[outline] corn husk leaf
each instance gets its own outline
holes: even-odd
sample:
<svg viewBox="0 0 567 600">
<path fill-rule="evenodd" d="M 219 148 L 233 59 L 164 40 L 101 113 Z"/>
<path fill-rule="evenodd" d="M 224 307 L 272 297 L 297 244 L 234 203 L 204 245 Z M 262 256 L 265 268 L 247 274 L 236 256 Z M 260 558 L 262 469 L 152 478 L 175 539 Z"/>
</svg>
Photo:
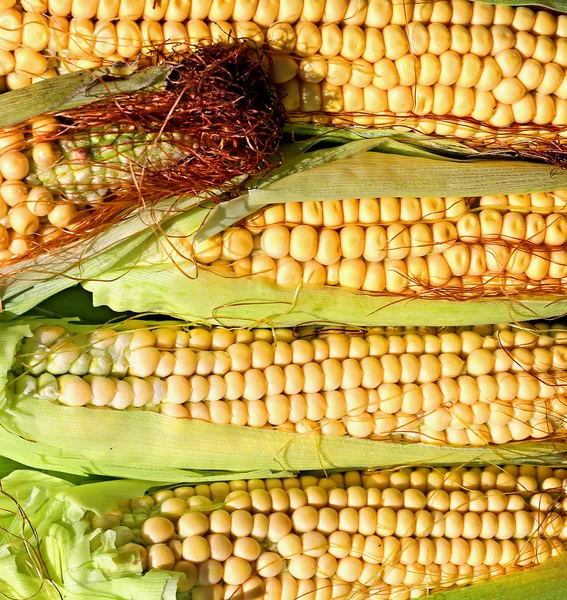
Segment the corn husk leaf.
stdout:
<svg viewBox="0 0 567 600">
<path fill-rule="evenodd" d="M 112 536 L 107 533 L 103 535 L 103 545 L 96 550 L 91 550 L 90 541 L 93 535 L 85 532 L 79 521 L 86 511 L 94 507 L 105 509 L 126 494 L 143 494 L 148 485 L 141 482 L 112 482 L 76 487 L 62 480 L 32 471 L 17 471 L 2 480 L 3 489 L 17 499 L 27 518 L 35 527 L 39 545 L 27 526 L 24 532 L 25 536 L 41 554 L 41 559 L 23 561 L 25 545 L 15 538 L 3 539 L 0 548 L 0 591 L 10 597 L 27 598 L 32 597 L 47 600 L 63 598 L 75 600 L 87 598 L 120 600 L 124 599 L 175 600 L 177 576 L 166 572 L 154 572 L 142 575 L 133 563 L 125 563 L 119 567 L 113 560 L 117 555 Z M 3 523 L 13 533 L 21 533 L 22 519 L 3 517 Z M 13 509 L 15 504 L 3 496 L 0 500 L 0 508 Z M 46 567 L 48 576 L 41 579 L 36 570 L 39 562 Z M 82 502 L 87 493 L 88 501 Z"/>
<path fill-rule="evenodd" d="M 0 387 L 3 391 L 0 397 L 0 454 L 35 468 L 85 475 L 89 474 L 138 479 L 157 482 L 182 482 L 203 477 L 206 471 L 216 471 L 215 476 L 220 477 L 227 473 L 260 473 L 263 478 L 274 472 L 321 469 L 376 468 L 418 464 L 439 465 L 533 463 L 562 463 L 567 443 L 542 441 L 514 443 L 496 447 L 441 447 L 423 444 L 384 442 L 322 436 L 317 434 L 301 435 L 248 427 L 227 426 L 171 418 L 148 411 L 133 410 L 119 411 L 115 410 L 101 411 L 57 405 L 21 395 L 16 395 L 12 386 L 5 385 L 17 344 L 37 326 L 52 321 L 38 320 L 0 325 Z M 83 332 L 93 327 L 62 322 L 70 332 Z"/>
<path fill-rule="evenodd" d="M 37 533 L 36 539 L 28 525 L 23 532 L 24 536 L 33 547 L 41 551 L 41 561 L 47 569 L 47 576 L 42 580 L 32 568 L 32 560 L 23 561 L 24 543 L 11 537 L 10 533 L 22 534 L 22 518 L 4 512 L 15 508 L 14 503 L 5 496 L 0 497 L 0 507 L 10 544 L 5 537 L 0 543 L 0 591 L 11 597 L 35 597 L 41 600 L 54 600 L 62 597 L 77 600 L 89 597 L 108 600 L 176 600 L 176 574 L 164 571 L 153 571 L 142 575 L 135 565 L 127 561 L 118 564 L 113 560 L 117 555 L 112 532 L 104 532 L 99 549 L 92 550 L 89 542 L 94 535 L 86 532 L 81 521 L 87 511 L 103 514 L 114 508 L 118 501 L 142 495 L 153 485 L 149 482 L 127 480 L 74 486 L 63 480 L 32 471 L 17 471 L 2 479 L 2 488 L 14 497 Z M 567 572 L 567 552 L 560 557 L 547 561 L 543 566 L 524 570 L 500 579 L 435 594 L 440 600 L 496 600 L 501 597 L 511 600 L 525 600 L 532 597 L 541 600 L 562 600 Z"/>
<path fill-rule="evenodd" d="M 380 147 L 380 143 L 375 140 L 363 140 L 341 145 L 339 149 L 350 149 L 353 153 L 345 156 L 334 149 L 318 151 L 332 156 L 328 161 L 319 156 L 317 162 L 308 155 L 305 159 L 307 168 L 249 192 L 251 204 L 265 205 L 284 202 L 389 196 L 455 196 L 470 197 L 492 194 L 510 194 L 520 190 L 524 193 L 564 189 L 567 183 L 567 172 L 544 164 L 504 160 L 478 160 L 460 161 L 440 157 L 424 151 L 416 155 L 367 152 L 375 146 Z"/>
<path fill-rule="evenodd" d="M 474 0 L 496 5 L 523 6 L 535 6 L 547 8 L 558 11 L 563 12 L 567 11 L 567 2 L 564 0 L 537 0 L 533 1 L 519 0 Z"/>
<path fill-rule="evenodd" d="M 556 296 L 542 297 L 516 296 L 511 299 L 499 298 L 460 302 L 391 296 L 373 296 L 336 287 L 316 287 L 286 288 L 258 279 L 222 276 L 201 269 L 196 280 L 176 266 L 151 265 L 146 267 L 139 266 L 126 270 L 111 271 L 112 282 L 95 281 L 82 284 L 93 293 L 94 306 L 106 305 L 117 311 L 151 312 L 186 319 L 190 321 L 234 327 L 268 326 L 291 327 L 300 324 L 348 324 L 354 326 L 456 326 L 523 321 L 556 317 L 567 313 L 567 301 Z"/>
<path fill-rule="evenodd" d="M 437 600 L 500 600 L 504 599 L 509 600 L 563 600 L 567 583 L 567 556 L 565 552 L 559 557 L 551 559 L 535 569 L 530 569 L 507 575 L 505 577 L 459 589 L 434 594 L 433 598 Z"/>
<path fill-rule="evenodd" d="M 185 215 L 176 216 L 143 254 L 129 255 L 97 278 L 82 285 L 93 294 L 94 306 L 107 305 L 114 311 L 153 312 L 201 322 L 218 323 L 231 326 L 292 326 L 302 323 L 346 323 L 359 326 L 398 325 L 449 326 L 529 320 L 554 317 L 567 313 L 567 301 L 557 296 L 521 296 L 461 302 L 369 294 L 336 287 L 315 287 L 285 288 L 261 279 L 216 274 L 203 268 L 197 270 L 185 254 L 172 251 L 171 239 L 178 240 L 184 235 L 199 241 L 228 227 L 267 204 L 290 201 L 342 199 L 356 197 L 445 195 L 466 197 L 489 194 L 549 191 L 567 188 L 567 171 L 560 171 L 548 165 L 515 161 L 459 161 L 440 157 L 430 152 L 413 155 L 398 145 L 396 154 L 367 151 L 377 146 L 383 150 L 380 140 L 371 139 L 350 142 L 338 147 L 322 149 L 293 158 L 282 166 L 273 180 L 266 179 L 248 194 L 209 209 L 197 208 Z"/>
<path fill-rule="evenodd" d="M 138 70 L 136 62 L 128 65 L 117 63 L 116 65 L 95 70 L 74 72 L 38 82 L 32 85 L 0 95 L 0 127 L 10 127 L 46 113 L 69 110 L 121 93 L 134 93 L 163 86 L 167 76 L 172 69 L 173 65 L 163 65 Z"/>
</svg>

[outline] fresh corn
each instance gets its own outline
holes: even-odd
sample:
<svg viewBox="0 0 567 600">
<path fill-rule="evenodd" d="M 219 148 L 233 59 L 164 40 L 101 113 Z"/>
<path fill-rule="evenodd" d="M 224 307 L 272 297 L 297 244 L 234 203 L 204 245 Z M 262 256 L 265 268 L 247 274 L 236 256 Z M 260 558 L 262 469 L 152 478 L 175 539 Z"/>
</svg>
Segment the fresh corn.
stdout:
<svg viewBox="0 0 567 600">
<path fill-rule="evenodd" d="M 268 330 L 190 329 L 175 327 L 115 331 L 103 328 L 72 337 L 64 327 L 51 325 L 36 328 L 32 337 L 23 341 L 11 372 L 16 397 L 25 396 L 73 407 L 159 412 L 170 417 L 293 432 L 375 439 L 395 439 L 440 444 L 484 446 L 534 438 L 541 439 L 565 434 L 567 337 L 559 325 L 538 324 L 515 327 L 507 325 L 470 328 L 377 328 L 355 335 L 329 330 L 312 331 Z"/>
<path fill-rule="evenodd" d="M 297 478 L 222 482 L 160 490 L 152 494 L 121 502 L 112 512 L 102 516 L 87 512 L 83 521 L 96 536 L 91 543 L 94 548 L 107 530 L 114 533 L 119 557 L 135 556 L 141 568 L 179 572 L 178 593 L 191 592 L 192 599 L 253 598 L 278 599 L 371 597 L 382 600 L 403 600 L 428 596 L 432 592 L 470 585 L 543 563 L 563 553 L 567 539 L 566 502 L 567 470 L 546 467 L 510 466 L 503 469 L 494 467 L 446 469 L 408 468 L 392 472 L 344 472 L 325 477 L 305 476 Z"/>
<path fill-rule="evenodd" d="M 566 191 L 548 193 L 516 194 L 475 198 L 436 197 L 422 198 L 402 197 L 367 198 L 317 202 L 292 202 L 273 205 L 252 215 L 241 224 L 230 228 L 195 246 L 194 253 L 196 262 L 218 272 L 264 278 L 283 286 L 318 285 L 337 286 L 374 293 L 420 295 L 424 297 L 497 295 L 529 291 L 560 294 L 565 292 L 567 279 L 567 248 Z"/>
<path fill-rule="evenodd" d="M 0 131 L 0 220 L 0 260 L 7 260 L 40 249 L 65 233 L 67 243 L 93 231 L 104 222 L 104 226 L 134 210 L 142 202 L 154 202 L 175 197 L 193 197 L 209 193 L 221 194 L 243 186 L 249 178 L 274 166 L 270 158 L 277 149 L 286 117 L 256 52 L 243 45 L 230 47 L 217 45 L 199 48 L 180 62 L 167 64 L 146 73 L 157 85 L 144 85 L 140 96 L 120 90 L 119 94 L 103 93 L 99 102 L 88 102 L 76 112 L 72 101 L 69 110 L 38 115 Z M 194 81 L 199 81 L 199 93 L 194 93 Z M 109 199 L 114 203 L 101 207 L 101 201 Z"/>
<path fill-rule="evenodd" d="M 265 44 L 275 52 L 271 76 L 289 112 L 324 113 L 354 113 L 354 122 L 366 125 L 396 125 L 396 115 L 415 115 L 412 127 L 427 133 L 455 134 L 461 137 L 486 136 L 479 122 L 498 128 L 530 123 L 534 126 L 567 126 L 567 86 L 564 75 L 567 64 L 567 17 L 525 7 L 495 6 L 463 0 L 408 3 L 384 1 L 358 2 L 236 2 L 158 3 L 142 0 L 124 3 L 48 2 L 45 6 L 46 17 L 32 4 L 23 3 L 24 13 L 13 6 L 0 11 L 0 66 L 9 90 L 21 87 L 39 78 L 57 75 L 49 60 L 57 59 L 64 68 L 94 68 L 106 62 L 129 60 L 159 49 L 177 53 L 199 43 L 249 39 L 260 45 Z M 329 115 L 312 118 L 328 121 Z"/>
<path fill-rule="evenodd" d="M 396 116 L 416 116 L 410 127 L 426 132 L 467 137 L 486 135 L 479 122 L 498 128 L 519 124 L 567 126 L 567 84 L 564 77 L 567 64 L 567 16 L 524 7 L 496 6 L 463 0 L 408 3 L 388 0 L 324 2 L 305 1 L 291 2 L 159 2 L 140 0 L 129 2 L 58 2 L 22 3 L 23 13 L 9 0 L 0 15 L 0 69 L 10 90 L 44 77 L 56 76 L 55 64 L 65 68 L 90 68 L 114 61 L 129 60 L 158 49 L 176 53 L 196 44 L 249 38 L 259 45 L 265 44 L 275 52 L 272 77 L 289 112 L 322 113 L 353 113 L 354 123 L 385 126 L 397 124 Z M 330 116 L 295 117 L 328 121 Z"/>
<path fill-rule="evenodd" d="M 8 527 L 2 549 L 11 567 L 0 570 L 0 583 L 15 589 L 39 589 L 46 600 L 68 595 L 152 600 L 223 599 L 309 600 L 367 598 L 379 600 L 408 600 L 440 592 L 448 599 L 505 597 L 510 600 L 538 597 L 551 598 L 565 582 L 565 469 L 514 465 L 503 468 L 406 468 L 395 471 L 349 471 L 323 476 L 314 472 L 263 480 L 254 471 L 230 475 L 214 473 L 189 476 L 188 481 L 151 488 L 151 482 L 136 480 L 81 481 L 75 484 L 37 471 L 17 470 L 2 478 L 1 516 Z M 34 523 L 36 534 L 19 533 L 27 523 Z"/>
<path fill-rule="evenodd" d="M 43 244 L 62 235 L 82 206 L 64 199 L 57 193 L 53 194 L 47 187 L 32 184 L 30 172 L 53 164 L 61 158 L 58 146 L 47 142 L 35 144 L 31 151 L 24 151 L 24 135 L 19 132 L 0 135 L 0 217 L 2 221 L 0 228 L 0 260 L 9 260 L 15 256 L 26 254 L 34 244 Z M 32 129 L 36 133 L 57 126 L 56 119 L 38 119 Z M 98 188 L 91 188 L 95 195 Z M 35 182 L 40 183 L 36 177 Z"/>
<path fill-rule="evenodd" d="M 430 133 L 463 137 L 490 135 L 473 120 L 496 127 L 532 123 L 535 131 L 520 134 L 522 145 L 560 133 L 567 114 L 565 75 L 567 16 L 522 7 L 494 6 L 462 0 L 409 4 L 394 2 L 281 2 L 163 2 L 139 0 L 131 2 L 8 2 L 0 10 L 0 66 L 9 88 L 19 87 L 35 78 L 54 75 L 54 59 L 74 68 L 96 67 L 103 61 L 129 60 L 154 51 L 182 53 L 198 44 L 248 38 L 270 49 L 271 77 L 291 118 L 340 123 L 351 120 L 362 125 L 397 125 Z M 56 143 L 41 141 L 22 155 L 12 133 L 7 134 L 9 149 L 0 194 L 0 261 L 23 257 L 64 235 L 67 242 L 75 225 L 88 223 L 94 205 L 120 184 L 139 179 L 139 164 L 160 169 L 184 157 L 178 146 L 184 136 L 162 139 L 144 132 L 94 130 L 90 134 Z M 497 242 L 484 257 L 474 242 L 471 248 L 458 242 L 456 247 L 435 255 L 394 258 L 405 250 L 388 252 L 385 261 L 372 259 L 340 257 L 333 264 L 296 260 L 293 255 L 276 259 L 268 253 L 256 252 L 229 266 L 222 257 L 213 267 L 242 275 L 261 275 L 287 286 L 301 283 L 335 285 L 377 293 L 414 294 L 449 285 L 452 296 L 468 289 L 474 294 L 522 293 L 535 284 L 547 293 L 563 292 L 562 275 L 565 263 L 562 256 L 547 257 L 548 248 L 523 247 L 515 252 Z M 406 245 L 408 233 L 392 223 L 393 244 Z M 432 233 L 420 226 L 412 229 L 427 245 Z M 368 228 L 379 246 L 385 232 Z M 335 245 L 336 233 L 324 231 L 323 236 Z M 8 168 L 19 161 L 19 169 Z"/>
<path fill-rule="evenodd" d="M 428 133 L 449 134 L 461 124 L 460 132 L 466 132 L 467 117 L 500 128 L 515 124 L 566 125 L 566 96 L 563 48 L 566 39 L 538 35 L 523 28 L 531 26 L 521 18 L 535 13 L 520 7 L 520 17 L 507 24 L 494 24 L 489 28 L 471 21 L 472 10 L 468 3 L 456 2 L 452 20 L 450 3 L 447 16 L 437 20 L 432 17 L 409 21 L 407 25 L 387 24 L 382 28 L 347 26 L 341 30 L 337 25 L 323 25 L 318 31 L 314 25 L 305 39 L 311 43 L 309 54 L 304 50 L 299 37 L 294 51 L 305 57 L 299 60 L 278 56 L 272 76 L 289 111 L 355 113 L 354 121 L 364 125 L 396 123 L 395 116 L 412 114 L 423 119 L 418 128 Z M 468 137 L 483 131 L 469 125 Z M 455 8 L 467 5 L 468 15 Z M 449 124 L 435 117 L 451 117 Z M 553 35 L 558 31 L 555 26 L 547 32 Z"/>
</svg>

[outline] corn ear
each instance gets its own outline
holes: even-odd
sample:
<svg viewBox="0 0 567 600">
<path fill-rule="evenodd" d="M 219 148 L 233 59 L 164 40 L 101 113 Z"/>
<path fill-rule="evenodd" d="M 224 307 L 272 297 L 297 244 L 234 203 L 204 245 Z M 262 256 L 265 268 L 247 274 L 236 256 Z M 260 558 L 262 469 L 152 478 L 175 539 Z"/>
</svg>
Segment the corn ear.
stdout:
<svg viewBox="0 0 567 600">
<path fill-rule="evenodd" d="M 407 142 L 395 141 L 397 153 L 369 152 L 369 148 L 382 144 L 384 140 L 370 139 L 351 142 L 329 149 L 317 150 L 292 158 L 256 189 L 249 190 L 248 194 L 218 206 L 210 212 L 197 208 L 190 216 L 177 218 L 149 250 L 132 265 L 125 261 L 84 286 L 92 292 L 96 305 L 106 304 L 118 312 L 126 310 L 161 312 L 200 322 L 250 326 L 259 325 L 291 326 L 305 322 L 344 323 L 363 326 L 382 325 L 461 325 L 547 318 L 562 314 L 565 310 L 561 294 L 530 293 L 464 302 L 455 302 L 440 295 L 434 299 L 365 293 L 335 286 L 277 285 L 264 279 L 213 270 L 205 266 L 196 269 L 191 256 L 190 247 L 231 226 L 260 208 L 279 203 L 313 200 L 440 195 L 467 197 L 501 193 L 519 193 L 558 190 L 567 184 L 567 177 L 547 165 L 501 161 L 459 161 L 443 158 L 421 147 L 417 150 Z M 167 241 L 168 236 L 180 244 L 180 235 L 189 238 L 175 253 Z M 146 281 L 160 282 L 158 288 L 147 288 Z M 203 289 L 214 289 L 216 294 L 202 294 Z M 202 227 L 198 228 L 200 210 Z"/>
<path fill-rule="evenodd" d="M 69 598 L 78 599 L 88 596 L 95 599 L 117 598 L 132 600 L 142 597 L 147 600 L 177 600 L 177 575 L 170 571 L 156 570 L 144 574 L 135 556 L 122 556 L 117 548 L 117 536 L 114 531 L 89 531 L 88 526 L 93 519 L 108 514 L 120 504 L 127 507 L 130 499 L 144 500 L 143 496 L 159 490 L 149 482 L 130 480 L 119 480 L 80 485 L 74 485 L 55 477 L 36 472 L 23 470 L 14 472 L 2 479 L 2 489 L 11 496 L 3 495 L 0 502 L 7 539 L 2 542 L 3 557 L 0 561 L 0 581 L 6 593 L 35 594 L 42 600 L 55 600 L 62 593 Z M 516 572 L 501 578 L 439 593 L 439 597 L 445 600 L 496 600 L 504 594 L 507 599 L 514 600 L 536 597 L 542 600 L 561 600 L 565 579 L 566 552 L 557 557 L 547 560 L 541 566 Z M 18 508 L 24 511 L 25 516 L 36 526 L 37 538 L 28 527 L 23 532 L 28 544 L 26 553 L 23 540 L 14 537 L 21 533 L 22 521 Z M 216 478 L 205 477 L 184 482 L 189 485 L 210 483 Z M 37 569 L 44 562 L 46 579 L 42 582 Z M 139 522 L 148 517 L 147 510 L 138 513 Z M 37 550 L 41 550 L 41 559 L 36 555 Z M 18 498 L 17 506 L 11 498 Z M 229 481 L 227 477 L 216 481 Z M 247 479 L 244 474 L 237 479 Z"/>
<path fill-rule="evenodd" d="M 92 327 L 57 321 L 35 320 L 0 325 L 1 360 L 0 365 L 0 414 L 3 424 L 0 434 L 0 454 L 35 468 L 83 475 L 90 474 L 135 478 L 156 481 L 182 482 L 189 477 L 199 476 L 203 470 L 238 472 L 254 470 L 262 473 L 317 469 L 343 469 L 417 464 L 442 465 L 475 464 L 503 464 L 547 461 L 551 464 L 560 464 L 567 445 L 562 440 L 509 443 L 501 446 L 471 447 L 453 447 L 374 441 L 306 434 L 300 435 L 277 431 L 170 418 L 153 412 L 133 410 L 96 410 L 57 405 L 21 394 L 16 396 L 8 378 L 18 345 L 40 324 L 64 324 L 68 331 L 78 333 L 92 331 Z"/>
</svg>

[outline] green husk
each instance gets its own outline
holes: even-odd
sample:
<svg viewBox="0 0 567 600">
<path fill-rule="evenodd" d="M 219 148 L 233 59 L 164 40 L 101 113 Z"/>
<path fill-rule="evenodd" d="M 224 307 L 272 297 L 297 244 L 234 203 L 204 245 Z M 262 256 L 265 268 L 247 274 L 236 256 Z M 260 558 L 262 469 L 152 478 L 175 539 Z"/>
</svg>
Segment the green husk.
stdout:
<svg viewBox="0 0 567 600">
<path fill-rule="evenodd" d="M 120 93 L 136 93 L 162 87 L 173 65 L 164 65 L 138 70 L 138 64 L 134 62 L 128 65 L 118 64 L 113 66 L 87 71 L 79 71 L 44 80 L 29 86 L 0 95 L 0 127 L 12 127 L 32 118 L 48 113 L 68 110 L 80 107 Z"/>
<path fill-rule="evenodd" d="M 201 269 L 196 280 L 174 266 L 150 265 L 145 267 L 139 266 L 126 270 L 111 271 L 112 282 L 97 281 L 84 283 L 85 288 L 92 292 L 95 306 L 107 305 L 117 312 L 128 310 L 169 315 L 196 322 L 205 322 L 232 327 L 271 326 L 291 327 L 300 324 L 348 324 L 354 326 L 453 326 L 522 321 L 556 317 L 567 313 L 567 301 L 556 296 L 537 297 L 531 296 L 515 296 L 511 299 L 499 298 L 460 302 L 447 300 L 435 300 L 390 296 L 376 297 L 339 288 L 305 286 L 298 289 L 286 289 L 266 281 L 222 276 Z"/>
<path fill-rule="evenodd" d="M 75 487 L 62 480 L 31 471 L 17 471 L 2 480 L 2 489 L 15 498 L 36 530 L 39 544 L 35 541 L 29 526 L 23 532 L 25 537 L 41 554 L 41 558 L 35 556 L 24 561 L 25 545 L 11 536 L 2 540 L 0 566 L 0 592 L 11 597 L 54 600 L 62 597 L 75 600 L 87 598 L 108 599 L 175 599 L 177 576 L 166 572 L 154 572 L 144 575 L 131 563 L 126 563 L 120 568 L 113 560 L 117 555 L 112 537 L 107 533 L 103 535 L 103 545 L 97 550 L 91 551 L 90 541 L 94 534 L 86 533 L 79 522 L 85 511 L 95 509 L 102 513 L 121 499 L 143 494 L 148 487 L 147 483 L 131 481 L 118 481 Z M 4 509 L 3 524 L 13 533 L 21 533 L 22 518 L 10 518 L 4 511 L 14 509 L 14 503 L 3 495 L 0 501 L 0 509 Z M 40 578 L 36 568 L 43 563 L 47 570 L 47 577 Z M 88 501 L 83 501 L 87 493 Z"/>
<path fill-rule="evenodd" d="M 55 600 L 62 597 L 74 600 L 89 598 L 111 600 L 176 600 L 176 583 L 178 575 L 164 571 L 152 571 L 143 575 L 132 560 L 117 564 L 114 560 L 117 554 L 112 531 L 102 534 L 102 544 L 95 550 L 91 550 L 90 541 L 97 532 L 86 533 L 82 520 L 88 510 L 102 515 L 113 509 L 119 501 L 143 495 L 152 486 L 151 482 L 128 480 L 74 486 L 60 479 L 31 471 L 16 471 L 1 480 L 2 489 L 16 499 L 27 520 L 9 514 L 18 506 L 8 497 L 0 494 L 0 511 L 3 526 L 7 529 L 0 543 L 0 592 L 10 597 Z M 525 600 L 532 597 L 541 600 L 562 600 L 567 573 L 567 552 L 538 567 L 524 570 L 495 580 L 435 594 L 441 600 L 497 600 L 501 597 L 511 600 Z M 46 576 L 40 578 L 37 568 L 42 563 L 46 569 Z M 27 546 L 13 535 L 22 535 L 28 542 Z M 30 523 L 34 526 L 36 534 L 31 530 Z M 39 549 L 40 555 L 32 554 Z"/>
<path fill-rule="evenodd" d="M 96 236 L 83 242 L 74 244 L 72 248 L 60 253 L 50 253 L 31 259 L 20 262 L 15 271 L 13 267 L 0 268 L 2 309 L 0 320 L 9 320 L 25 313 L 46 299 L 85 280 L 93 280 L 110 268 L 123 257 L 132 255 L 132 259 L 155 240 L 155 227 L 181 212 L 188 210 L 197 205 L 199 200 L 195 198 L 163 200 L 153 208 L 151 214 L 143 210 L 139 210 Z"/>
<path fill-rule="evenodd" d="M 502 578 L 480 584 L 475 584 L 461 589 L 437 593 L 432 596 L 437 600 L 500 600 L 504 599 L 509 600 L 563 600 L 567 583 L 567 558 L 564 553 L 559 557 L 552 559 L 533 570 L 527 570 L 507 575 Z"/>
<path fill-rule="evenodd" d="M 497 160 L 455 160 L 400 142 L 381 139 L 365 139 L 292 157 L 257 188 L 240 197 L 210 209 L 198 208 L 172 219 L 145 252 L 114 261 L 111 267 L 96 278 L 83 284 L 92 293 L 95 306 L 106 305 L 115 311 L 153 312 L 190 320 L 236 326 L 292 326 L 304 323 L 345 323 L 358 326 L 394 325 L 467 325 L 550 318 L 567 313 L 567 301 L 559 296 L 538 296 L 531 294 L 462 302 L 370 294 L 336 287 L 315 287 L 285 288 L 261 279 L 216 274 L 203 268 L 197 270 L 185 253 L 172 252 L 168 239 L 175 243 L 183 234 L 197 242 L 227 228 L 262 207 L 272 203 L 307 200 L 326 200 L 359 197 L 439 195 L 466 197 L 505 193 L 522 193 L 567 189 L 567 173 L 544 164 Z M 390 154 L 393 143 L 396 151 Z"/>
<path fill-rule="evenodd" d="M 351 156 L 317 165 L 309 164 L 309 168 L 249 192 L 251 204 L 260 206 L 277 203 L 317 200 L 337 200 L 351 197 L 410 196 L 460 196 L 467 197 L 493 194 L 526 193 L 564 189 L 567 182 L 567 173 L 544 164 L 497 160 L 492 161 L 478 160 L 462 161 L 434 156 L 429 152 L 423 152 L 421 156 L 393 154 L 382 154 L 365 151 L 380 143 L 373 140 L 363 140 L 338 147 L 355 151 Z M 331 153 L 332 149 L 321 152 Z"/>
<path fill-rule="evenodd" d="M 473 0 L 476 1 L 485 2 L 489 4 L 499 5 L 520 6 L 537 6 L 547 8 L 561 12 L 567 11 L 567 2 L 564 0 L 537 0 L 533 1 L 517 0 Z"/>
<path fill-rule="evenodd" d="M 255 473 L 265 477 L 272 473 L 319 469 L 377 468 L 419 464 L 438 465 L 535 463 L 540 464 L 563 464 L 567 442 L 523 442 L 477 448 L 442 447 L 424 444 L 382 442 L 316 435 L 300 435 L 268 430 L 170 418 L 156 413 L 136 410 L 115 410 L 101 411 L 57 405 L 15 393 L 13 386 L 6 385 L 15 350 L 20 340 L 37 326 L 54 321 L 38 319 L 0 325 L 0 423 L 0 454 L 35 468 L 85 475 L 89 474 L 131 478 L 160 482 L 179 482 L 202 478 L 207 471 L 215 471 L 217 479 L 227 473 Z M 72 333 L 85 332 L 93 327 L 59 321 Z"/>
</svg>

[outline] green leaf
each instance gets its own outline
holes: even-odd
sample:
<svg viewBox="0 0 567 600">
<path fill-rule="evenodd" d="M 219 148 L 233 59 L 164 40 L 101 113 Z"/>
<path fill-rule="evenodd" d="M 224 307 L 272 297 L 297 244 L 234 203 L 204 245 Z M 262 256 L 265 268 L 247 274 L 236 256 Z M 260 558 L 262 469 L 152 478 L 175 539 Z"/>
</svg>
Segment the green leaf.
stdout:
<svg viewBox="0 0 567 600">
<path fill-rule="evenodd" d="M 29 471 L 18 471 L 2 479 L 2 489 L 18 500 L 18 504 L 37 531 L 40 547 L 28 526 L 23 534 L 41 554 L 41 562 L 47 569 L 46 577 L 41 580 L 37 570 L 40 566 L 36 555 L 33 560 L 25 549 L 21 539 L 4 535 L 0 545 L 0 591 L 12 598 L 25 598 L 83 600 L 87 598 L 121 600 L 176 600 L 176 574 L 156 571 L 142 575 L 141 568 L 133 563 L 133 558 L 120 564 L 113 562 L 117 554 L 112 533 L 102 534 L 102 546 L 96 549 L 90 548 L 91 533 L 85 533 L 85 525 L 80 523 L 85 511 L 94 506 L 104 509 L 116 505 L 114 500 L 126 492 L 144 492 L 148 485 L 140 482 L 115 482 L 75 487 L 62 480 Z M 5 496 L 0 496 L 0 505 L 11 513 L 4 512 L 2 525 L 13 534 L 21 534 L 22 521 L 13 502 Z"/>
<path fill-rule="evenodd" d="M 439 137 L 430 137 L 422 133 L 411 131 L 401 131 L 401 127 L 394 129 L 363 127 L 338 127 L 301 123 L 294 123 L 285 126 L 284 132 L 295 140 L 305 137 L 309 139 L 295 143 L 336 143 L 340 144 L 367 139 L 380 139 L 385 142 L 391 141 L 401 143 L 403 148 L 408 152 L 416 150 L 442 156 L 453 156 L 457 158 L 465 158 L 479 156 L 490 156 L 511 155 L 511 151 L 499 149 L 479 151 L 455 140 Z"/>
<path fill-rule="evenodd" d="M 286 202 L 391 196 L 403 197 L 448 196 L 475 197 L 486 195 L 508 194 L 567 189 L 567 171 L 557 169 L 551 165 L 505 160 L 481 160 L 459 161 L 446 159 L 426 153 L 421 156 L 406 156 L 399 154 L 386 154 L 365 151 L 374 140 L 348 143 L 340 148 L 351 148 L 354 153 L 340 160 L 314 161 L 309 169 L 302 170 L 258 189 L 249 190 L 250 205 L 263 205 Z"/>
<path fill-rule="evenodd" d="M 474 0 L 477 1 L 484 2 L 490 4 L 516 6 L 537 6 L 561 12 L 567 11 L 567 0 Z"/>
<path fill-rule="evenodd" d="M 461 589 L 435 593 L 434 600 L 564 600 L 567 587 L 567 552 L 563 552 L 561 556 L 546 561 L 543 565 L 513 573 L 506 576 L 482 583 L 474 584 Z"/>
<path fill-rule="evenodd" d="M 91 71 L 79 71 L 44 80 L 23 88 L 4 93 L 0 97 L 0 127 L 10 127 L 46 113 L 65 111 L 98 101 L 104 98 L 121 93 L 134 93 L 163 86 L 166 78 L 173 66 L 168 64 L 137 70 L 135 64 L 124 67 L 117 66 Z"/>
<path fill-rule="evenodd" d="M 75 318 L 79 319 L 84 323 L 103 323 L 114 321 L 119 318 L 125 318 L 132 315 L 126 313 L 118 314 L 106 306 L 94 307 L 92 303 L 92 295 L 79 285 L 75 286 L 59 292 L 48 298 L 35 307 L 26 314 L 47 318 Z"/>
</svg>

